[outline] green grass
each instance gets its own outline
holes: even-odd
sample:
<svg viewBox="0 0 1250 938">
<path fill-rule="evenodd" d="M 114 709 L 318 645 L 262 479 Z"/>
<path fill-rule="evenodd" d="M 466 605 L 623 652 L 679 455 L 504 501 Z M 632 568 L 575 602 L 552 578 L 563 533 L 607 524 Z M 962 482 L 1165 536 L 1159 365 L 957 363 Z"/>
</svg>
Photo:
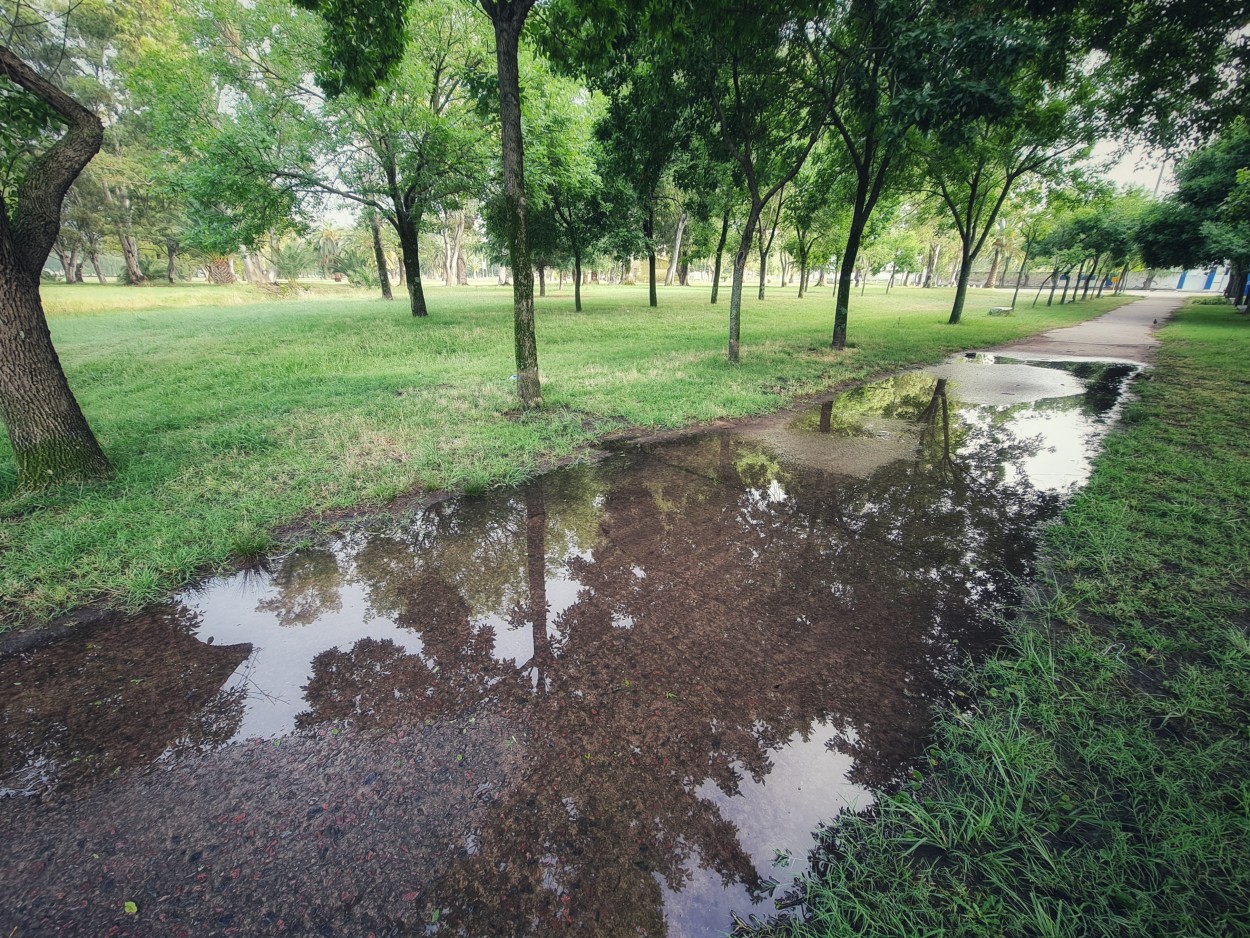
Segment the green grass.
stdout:
<svg viewBox="0 0 1250 938">
<path fill-rule="evenodd" d="M 727 289 L 718 307 L 707 305 L 705 289 L 663 289 L 658 311 L 647 308 L 645 288 L 586 287 L 584 313 L 573 313 L 570 291 L 538 301 L 539 350 L 546 406 L 540 413 L 515 414 L 511 288 L 428 289 L 432 317 L 415 321 L 403 302 L 330 299 L 206 307 L 193 304 L 218 295 L 207 286 L 133 289 L 84 285 L 46 289 L 50 326 L 69 379 L 118 476 L 108 484 L 16 496 L 12 455 L 3 441 L 0 452 L 0 627 L 29 626 L 90 600 L 129 606 L 153 600 L 200 572 L 273 547 L 278 529 L 335 509 L 379 505 L 410 489 L 481 488 L 519 481 L 547 463 L 573 454 L 608 431 L 631 427 L 661 428 L 770 411 L 794 395 L 1087 318 L 1120 302 L 1111 298 L 1078 306 L 1026 309 L 1012 318 L 989 318 L 984 311 L 1008 295 L 974 293 L 961 326 L 945 326 L 950 290 L 873 292 L 853 300 L 849 337 L 856 347 L 839 354 L 827 349 L 834 307 L 826 289 L 796 301 L 790 290 L 744 304 L 742 365 L 725 364 Z M 178 299 L 180 309 L 95 312 L 163 296 Z M 222 293 L 233 303 L 244 287 Z"/>
<path fill-rule="evenodd" d="M 1033 591 L 1021 624 L 1013 627 L 1007 649 L 970 677 L 972 707 L 940 715 L 928 762 L 903 791 L 883 796 L 875 814 L 844 816 L 827 832 L 807 897 L 808 924 L 777 927 L 778 934 L 824 936 L 1019 935 L 1056 936 L 1250 935 L 1250 473 L 1250 439 L 1244 425 L 1250 406 L 1250 321 L 1226 307 L 1193 304 L 1165 329 L 1156 369 L 1126 413 L 1126 426 L 1110 437 L 1092 479 L 1046 538 L 1049 583 Z"/>
<path fill-rule="evenodd" d="M 200 282 L 182 282 L 174 284 L 156 282 L 140 287 L 134 287 L 117 284 L 41 284 L 41 294 L 46 314 L 51 318 L 63 315 L 82 315 L 195 307 L 213 307 L 316 298 L 341 300 L 366 298 L 369 294 L 354 289 L 348 285 L 328 282 L 301 282 L 292 287 L 285 283 L 275 287 L 273 292 L 244 283 L 218 286 Z"/>
</svg>

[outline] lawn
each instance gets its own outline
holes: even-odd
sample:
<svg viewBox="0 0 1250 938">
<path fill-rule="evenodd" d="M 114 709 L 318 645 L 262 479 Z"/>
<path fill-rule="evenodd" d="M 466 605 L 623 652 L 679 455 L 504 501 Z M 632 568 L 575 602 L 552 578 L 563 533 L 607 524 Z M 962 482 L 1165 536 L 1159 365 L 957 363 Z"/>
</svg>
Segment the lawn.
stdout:
<svg viewBox="0 0 1250 938">
<path fill-rule="evenodd" d="M 940 714 L 930 756 L 904 791 L 886 797 L 870 816 L 849 815 L 823 833 L 820 857 L 807 893 L 806 923 L 775 928 L 777 934 L 811 936 L 1205 936 L 1250 934 L 1250 515 L 1250 441 L 1244 425 L 1250 406 L 1250 320 L 1227 307 L 1194 304 L 1163 330 L 1157 365 L 1099 459 L 1091 481 L 1047 535 L 1048 572 L 1010 633 L 1009 647 L 968 679 L 966 706 Z"/>
<path fill-rule="evenodd" d="M 111 483 L 16 496 L 12 454 L 0 440 L 0 629 L 36 625 L 77 605 L 100 600 L 130 608 L 156 599 L 199 574 L 274 547 L 278 529 L 317 528 L 317 517 L 335 509 L 378 506 L 412 489 L 483 488 L 516 482 L 615 429 L 671 427 L 771 411 L 797 395 L 1088 318 L 1123 301 L 1111 298 L 1059 308 L 1023 308 L 1010 319 L 985 315 L 1010 293 L 973 291 L 961 326 L 945 325 L 952 291 L 874 288 L 852 300 L 848 351 L 828 350 L 834 306 L 827 288 L 799 300 L 774 288 L 768 300 L 744 302 L 741 366 L 726 365 L 727 289 L 719 306 L 709 306 L 704 288 L 662 289 L 659 310 L 647 308 L 645 287 L 586 287 L 584 313 L 573 313 L 570 292 L 538 300 L 539 352 L 546 406 L 539 413 L 515 413 L 510 287 L 428 288 L 431 317 L 416 321 L 404 303 L 362 299 L 357 295 L 258 302 L 245 288 L 80 286 L 46 288 L 50 325 L 69 380 L 118 475 Z M 173 308 L 139 308 L 164 296 Z M 221 295 L 232 305 L 198 305 Z"/>
</svg>

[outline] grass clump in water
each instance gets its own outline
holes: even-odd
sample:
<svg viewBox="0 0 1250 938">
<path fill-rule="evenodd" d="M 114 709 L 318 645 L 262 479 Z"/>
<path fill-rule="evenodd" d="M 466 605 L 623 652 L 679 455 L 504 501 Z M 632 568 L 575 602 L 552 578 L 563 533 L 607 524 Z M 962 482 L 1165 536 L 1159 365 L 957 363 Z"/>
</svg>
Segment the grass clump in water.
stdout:
<svg viewBox="0 0 1250 938">
<path fill-rule="evenodd" d="M 1034 592 L 1005 649 L 971 677 L 976 706 L 941 714 L 923 772 L 867 815 L 845 815 L 821 833 L 814 872 L 806 885 L 805 919 L 773 927 L 780 936 L 1003 936 L 1250 935 L 1250 525 L 1250 438 L 1243 427 L 1250 400 L 1244 365 L 1250 354 L 1250 323 L 1230 309 L 1194 304 L 1165 329 L 1155 370 L 1127 411 L 1125 428 L 1111 435 L 1091 481 L 1046 536 L 1050 583 Z"/>
</svg>

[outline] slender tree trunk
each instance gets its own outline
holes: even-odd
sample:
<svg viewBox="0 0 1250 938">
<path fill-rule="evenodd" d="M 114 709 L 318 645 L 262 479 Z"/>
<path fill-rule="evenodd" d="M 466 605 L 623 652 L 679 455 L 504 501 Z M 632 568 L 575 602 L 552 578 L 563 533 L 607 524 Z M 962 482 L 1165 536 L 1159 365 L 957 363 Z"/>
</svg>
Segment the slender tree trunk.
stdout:
<svg viewBox="0 0 1250 938">
<path fill-rule="evenodd" d="M 518 393 L 523 407 L 539 407 L 542 403 L 534 314 L 533 279 L 528 238 L 519 77 L 519 36 L 533 0 L 495 0 L 485 7 L 494 24 L 500 103 L 504 195 L 507 205 L 509 261 L 513 269 L 514 338 Z"/>
<path fill-rule="evenodd" d="M 728 361 L 735 364 L 739 362 L 741 308 L 742 292 L 747 256 L 752 244 L 755 227 L 758 221 L 762 206 L 753 202 L 744 227 L 739 246 L 734 258 L 729 313 L 729 332 Z"/>
<path fill-rule="evenodd" d="M 381 237 L 380 223 L 376 211 L 369 209 L 369 217 L 376 268 L 383 298 L 388 301 L 393 300 L 389 273 Z"/>
<path fill-rule="evenodd" d="M 1011 305 L 1015 307 L 1020 289 L 1022 280 L 1025 274 L 1030 256 L 1033 243 L 1031 240 L 1027 240 L 1025 246 L 1025 252 L 1017 275 L 1016 282 Z"/>
<path fill-rule="evenodd" d="M 574 289 L 575 311 L 582 312 L 581 290 L 582 282 L 582 277 L 581 256 L 580 251 L 575 249 L 574 252 Z"/>
<path fill-rule="evenodd" d="M 545 272 L 546 266 L 540 263 L 537 267 L 539 287 L 539 297 L 546 297 L 545 286 Z"/>
<path fill-rule="evenodd" d="M 446 286 L 452 286 L 454 282 L 454 259 L 452 253 L 450 226 L 450 218 L 445 218 L 441 231 L 441 236 L 444 249 L 443 262 L 444 280 Z"/>
<path fill-rule="evenodd" d="M 92 250 L 88 256 L 91 262 L 96 276 L 99 283 L 104 284 L 108 281 L 102 271 L 100 263 L 100 256 L 98 251 Z"/>
<path fill-rule="evenodd" d="M 723 213 L 722 225 L 715 255 L 715 260 L 712 278 L 711 297 L 710 301 L 714 306 L 717 302 L 722 266 L 723 255 L 728 233 L 730 221 L 730 211 L 727 206 Z"/>
<path fill-rule="evenodd" d="M 17 464 L 17 490 L 32 490 L 69 481 L 90 481 L 109 477 L 113 471 L 91 430 L 69 386 L 51 340 L 39 292 L 40 274 L 60 228 L 62 202 L 68 189 L 100 147 L 104 135 L 100 120 L 63 91 L 37 74 L 7 48 L 0 45 L 0 73 L 57 112 L 69 127 L 62 136 L 31 159 L 14 193 L 12 206 L 6 205 L 6 193 L 0 193 L 0 412 Z"/>
<path fill-rule="evenodd" d="M 955 296 L 948 324 L 956 324 L 960 322 L 965 302 L 969 278 L 973 261 L 971 246 L 965 239 L 962 243 L 961 258 Z"/>
<path fill-rule="evenodd" d="M 826 270 L 824 266 L 821 266 L 819 270 L 816 288 L 820 288 L 826 286 Z"/>
<path fill-rule="evenodd" d="M 799 277 L 798 298 L 803 298 L 807 290 L 808 278 L 808 254 L 806 249 L 801 247 L 799 255 L 799 264 L 800 268 Z"/>
<path fill-rule="evenodd" d="M 941 247 L 938 243 L 932 242 L 930 246 L 929 253 L 923 283 L 923 288 L 930 288 L 934 286 L 933 281 L 936 273 Z"/>
<path fill-rule="evenodd" d="M 79 271 L 78 256 L 78 248 L 74 247 L 71 251 L 68 259 L 67 278 L 67 283 L 75 283 L 82 282 L 81 277 L 78 272 Z"/>
<path fill-rule="evenodd" d="M 1088 298 L 1088 294 L 1091 286 L 1091 280 L 1096 274 L 1099 268 L 1098 266 L 1101 258 L 1101 254 L 1096 254 L 1091 265 L 1089 274 L 1086 276 L 1086 280 L 1084 285 L 1084 289 L 1081 296 L 1081 300 L 1084 301 Z M 1074 302 L 1075 300 L 1075 291 L 1074 293 Z"/>
<path fill-rule="evenodd" d="M 853 216 L 846 247 L 841 258 L 841 268 L 837 287 L 835 321 L 831 345 L 834 350 L 844 350 L 846 343 L 846 337 L 849 314 L 849 300 L 853 267 L 858 254 L 867 217 Z"/>
<path fill-rule="evenodd" d="M 779 288 L 784 289 L 788 282 L 788 260 L 785 251 L 779 252 L 779 261 L 780 273 Z"/>
<path fill-rule="evenodd" d="M 679 217 L 674 242 L 674 246 L 664 283 L 667 287 L 672 285 L 679 266 L 683 239 L 687 222 L 687 215 L 683 210 Z"/>
<path fill-rule="evenodd" d="M 647 219 L 644 224 L 644 233 L 648 242 L 649 306 L 653 308 L 658 307 L 656 267 L 656 258 L 654 246 L 654 204 L 649 207 Z"/>
<path fill-rule="evenodd" d="M 769 257 L 763 242 L 763 225 L 761 224 L 758 230 L 759 246 L 758 244 L 759 264 L 759 276 L 758 293 L 757 298 L 760 300 L 765 300 L 768 263 Z"/>
<path fill-rule="evenodd" d="M 997 247 L 994 250 L 990 269 L 983 286 L 986 289 L 992 289 L 996 288 L 1001 258 L 1001 249 Z"/>
<path fill-rule="evenodd" d="M 175 261 L 179 243 L 175 241 L 170 241 L 166 243 L 167 257 L 167 267 L 166 274 L 168 282 L 172 284 L 176 282 L 176 266 Z"/>
<path fill-rule="evenodd" d="M 1060 299 L 1060 305 L 1066 305 L 1069 287 L 1073 287 L 1073 296 L 1075 301 L 1076 292 L 1079 288 L 1080 276 L 1085 262 L 1082 260 L 1081 265 L 1078 269 L 1075 288 L 1070 276 L 1071 268 L 1067 272 L 1069 275 L 1067 280 L 1065 280 Z"/>
<path fill-rule="evenodd" d="M 400 243 L 402 265 L 406 272 L 407 289 L 409 294 L 411 315 L 419 318 L 428 316 L 428 309 L 423 290 L 419 253 L 419 220 L 400 208 L 396 221 L 396 228 Z"/>
<path fill-rule="evenodd" d="M 463 254 L 463 238 L 466 222 L 465 210 L 456 212 L 457 221 L 454 236 L 452 240 L 453 268 L 453 274 L 458 285 L 467 285 L 467 278 L 465 274 L 465 262 Z"/>
<path fill-rule="evenodd" d="M 1050 278 L 1051 284 L 1051 288 L 1049 293 L 1047 305 L 1049 307 L 1053 304 L 1054 294 L 1055 294 L 1061 269 L 1057 266 L 1054 267 Z"/>
</svg>

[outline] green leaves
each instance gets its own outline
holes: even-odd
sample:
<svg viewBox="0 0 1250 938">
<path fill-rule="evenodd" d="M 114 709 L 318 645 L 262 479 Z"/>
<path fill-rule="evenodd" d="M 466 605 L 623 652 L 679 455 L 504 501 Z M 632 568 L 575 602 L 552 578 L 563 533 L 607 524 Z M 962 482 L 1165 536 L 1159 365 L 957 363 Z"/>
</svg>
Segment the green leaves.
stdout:
<svg viewBox="0 0 1250 938">
<path fill-rule="evenodd" d="M 327 25 L 317 77 L 318 83 L 332 98 L 350 91 L 367 97 L 391 75 L 403 57 L 407 40 L 406 24 L 410 3 L 405 0 L 292 0 L 296 5 L 319 15 Z"/>
</svg>

